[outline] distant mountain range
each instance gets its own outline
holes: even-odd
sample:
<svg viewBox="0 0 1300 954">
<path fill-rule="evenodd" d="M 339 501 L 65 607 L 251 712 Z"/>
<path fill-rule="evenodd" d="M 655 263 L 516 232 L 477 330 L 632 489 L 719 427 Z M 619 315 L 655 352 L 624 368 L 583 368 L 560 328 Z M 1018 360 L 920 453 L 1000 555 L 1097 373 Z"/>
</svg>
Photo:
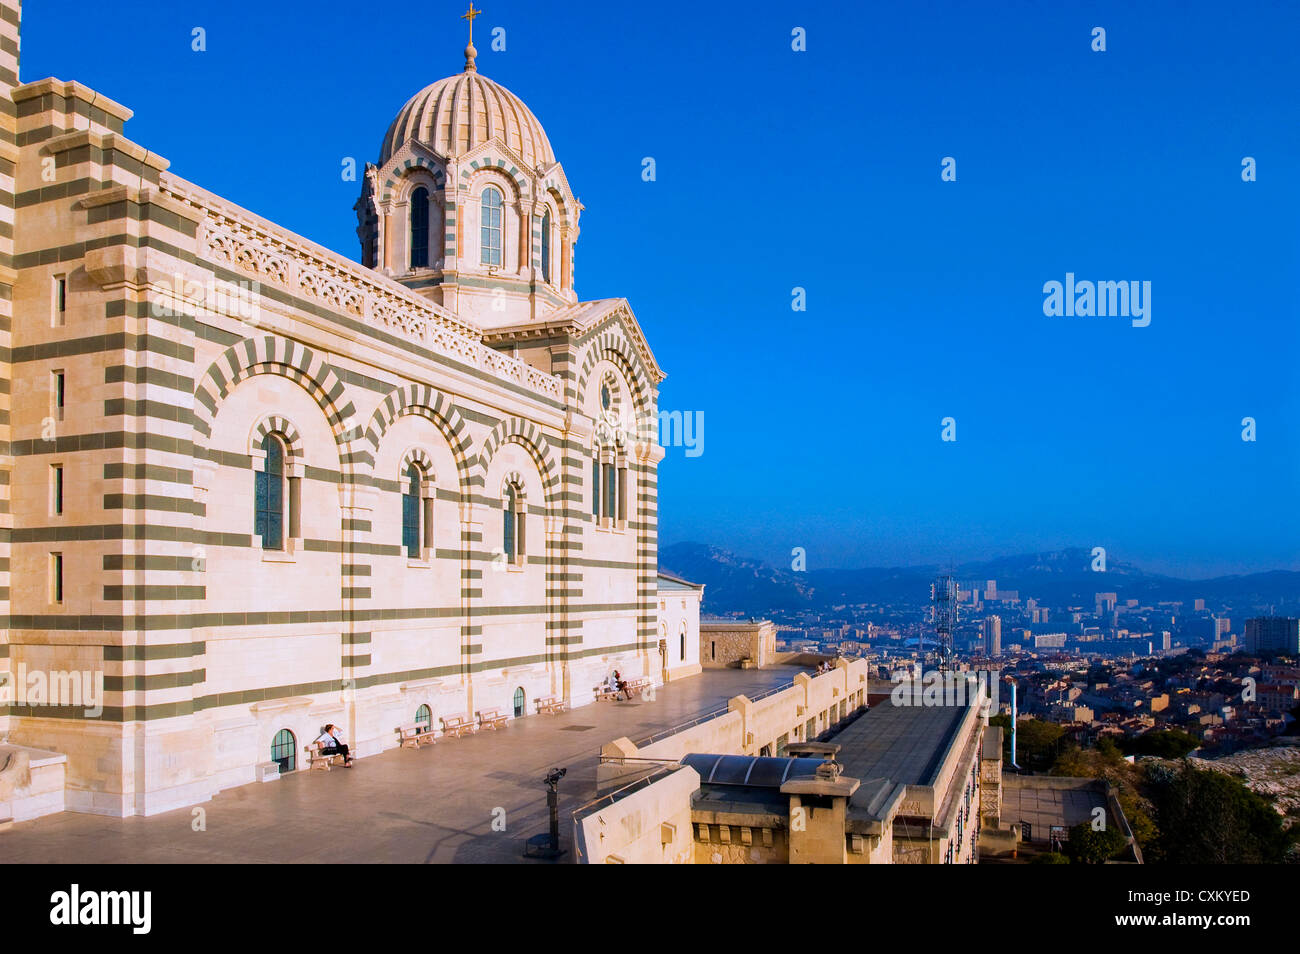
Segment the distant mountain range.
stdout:
<svg viewBox="0 0 1300 954">
<path fill-rule="evenodd" d="M 1276 571 L 1192 581 L 1150 573 L 1122 561 L 1109 560 L 1106 573 L 1093 572 L 1091 552 L 1081 547 L 1041 553 L 1005 557 L 958 565 L 950 570 L 960 582 L 996 580 L 999 591 L 1017 590 L 1021 600 L 1032 597 L 1051 606 L 1080 605 L 1092 608 L 1096 592 L 1116 592 L 1121 601 L 1132 597 L 1147 605 L 1162 601 L 1206 599 L 1209 606 L 1228 605 L 1240 611 L 1276 606 L 1279 613 L 1300 605 L 1300 572 Z M 701 543 L 679 543 L 659 550 L 660 570 L 706 585 L 704 605 L 705 613 L 759 615 L 777 610 L 824 610 L 838 605 L 863 603 L 920 604 L 929 600 L 929 584 L 948 567 L 933 566 L 796 571 L 775 568 L 757 559 L 742 557 L 721 548 Z"/>
</svg>

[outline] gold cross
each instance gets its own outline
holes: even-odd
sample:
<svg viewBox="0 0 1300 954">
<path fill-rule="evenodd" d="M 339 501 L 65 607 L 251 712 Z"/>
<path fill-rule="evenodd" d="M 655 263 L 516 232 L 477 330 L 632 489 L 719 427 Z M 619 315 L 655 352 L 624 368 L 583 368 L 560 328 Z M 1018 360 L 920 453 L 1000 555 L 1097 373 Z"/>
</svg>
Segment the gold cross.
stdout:
<svg viewBox="0 0 1300 954">
<path fill-rule="evenodd" d="M 469 9 L 465 14 L 461 15 L 461 19 L 466 19 L 469 23 L 470 39 L 472 43 L 472 25 L 475 18 L 483 13 L 482 9 L 476 11 L 471 0 Z"/>
<path fill-rule="evenodd" d="M 469 10 L 460 17 L 467 20 L 469 24 L 469 41 L 465 51 L 466 60 L 465 67 L 466 72 L 475 72 L 476 68 L 474 60 L 476 51 L 473 45 L 472 33 L 473 21 L 477 16 L 481 15 L 484 11 L 475 9 L 471 0 Z"/>
</svg>

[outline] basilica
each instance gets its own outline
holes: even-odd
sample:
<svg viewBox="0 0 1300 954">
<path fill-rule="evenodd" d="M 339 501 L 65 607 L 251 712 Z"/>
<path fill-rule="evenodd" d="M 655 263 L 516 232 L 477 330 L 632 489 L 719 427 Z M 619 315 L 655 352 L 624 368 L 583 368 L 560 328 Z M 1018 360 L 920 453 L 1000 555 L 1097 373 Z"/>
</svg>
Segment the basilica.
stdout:
<svg viewBox="0 0 1300 954">
<path fill-rule="evenodd" d="M 471 35 L 462 70 L 415 93 L 393 118 L 359 180 L 357 261 L 335 253 L 172 173 L 161 155 L 127 137 L 128 108 L 74 81 L 19 82 L 19 2 L 0 0 L 0 391 L 0 687 L 16 673 L 101 673 L 102 700 L 0 697 L 0 745 L 27 751 L 31 767 L 63 764 L 66 809 L 115 815 L 151 814 L 204 801 L 223 789 L 304 768 L 304 747 L 333 722 L 363 758 L 399 744 L 399 727 L 416 723 L 437 734 L 444 722 L 494 710 L 509 718 L 544 718 L 539 708 L 593 704 L 593 688 L 613 670 L 657 684 L 699 672 L 699 589 L 657 574 L 658 389 L 664 375 L 626 299 L 580 300 L 574 257 L 582 208 L 540 122 L 518 96 L 480 73 Z"/>
</svg>

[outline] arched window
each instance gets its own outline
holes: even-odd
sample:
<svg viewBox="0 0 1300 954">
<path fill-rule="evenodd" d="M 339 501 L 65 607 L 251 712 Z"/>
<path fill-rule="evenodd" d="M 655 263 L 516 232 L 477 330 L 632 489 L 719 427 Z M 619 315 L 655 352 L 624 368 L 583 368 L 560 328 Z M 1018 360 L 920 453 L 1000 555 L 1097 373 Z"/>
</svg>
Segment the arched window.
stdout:
<svg viewBox="0 0 1300 954">
<path fill-rule="evenodd" d="M 601 465 L 598 454 L 594 453 L 592 463 L 592 510 L 593 516 L 600 517 L 601 475 Z"/>
<path fill-rule="evenodd" d="M 549 208 L 543 212 L 541 236 L 541 259 L 543 280 L 549 283 L 551 279 L 551 217 Z"/>
<path fill-rule="evenodd" d="M 518 687 L 514 692 L 513 701 L 513 713 L 515 717 L 522 717 L 525 713 L 525 693 L 522 687 Z"/>
<path fill-rule="evenodd" d="M 263 550 L 281 550 L 283 546 L 284 506 L 284 466 L 285 448 L 280 438 L 273 434 L 268 434 L 263 441 L 262 448 L 265 454 L 264 468 L 256 473 L 255 496 L 255 533 L 261 537 Z"/>
<path fill-rule="evenodd" d="M 411 462 L 406 476 L 408 482 L 403 494 L 402 544 L 409 559 L 418 559 L 421 555 L 422 536 L 421 532 L 422 502 L 421 494 L 423 475 L 418 465 Z"/>
<path fill-rule="evenodd" d="M 430 707 L 426 704 L 421 704 L 417 709 L 415 716 L 415 724 L 421 728 L 417 728 L 417 734 L 421 734 L 430 731 L 432 718 Z"/>
<path fill-rule="evenodd" d="M 686 659 L 686 642 L 687 634 L 684 625 L 680 633 L 680 660 L 683 661 Z"/>
<path fill-rule="evenodd" d="M 280 773 L 296 771 L 296 742 L 294 734 L 289 729 L 281 729 L 276 734 L 273 740 L 271 755 L 271 761 L 278 763 Z"/>
<path fill-rule="evenodd" d="M 507 485 L 504 503 L 503 524 L 503 548 L 507 561 L 512 564 L 523 564 L 525 555 L 525 516 L 519 494 L 515 485 L 512 483 Z"/>
<path fill-rule="evenodd" d="M 481 264 L 499 266 L 502 262 L 502 235 L 503 201 L 501 193 L 495 187 L 487 187 L 482 194 L 480 215 L 481 237 Z"/>
<path fill-rule="evenodd" d="M 606 464 L 604 468 L 605 482 L 605 516 L 611 520 L 617 518 L 617 511 L 618 479 L 619 469 L 611 464 Z"/>
<path fill-rule="evenodd" d="M 410 257 L 410 268 L 428 267 L 429 262 L 429 193 L 425 187 L 421 186 L 412 193 L 410 203 L 411 252 Z"/>
</svg>

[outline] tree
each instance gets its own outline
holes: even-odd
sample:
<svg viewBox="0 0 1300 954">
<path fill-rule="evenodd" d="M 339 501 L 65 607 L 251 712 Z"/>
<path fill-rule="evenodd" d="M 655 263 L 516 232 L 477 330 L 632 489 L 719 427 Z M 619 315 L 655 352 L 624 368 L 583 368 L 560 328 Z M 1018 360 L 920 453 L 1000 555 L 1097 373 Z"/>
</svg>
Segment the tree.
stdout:
<svg viewBox="0 0 1300 954">
<path fill-rule="evenodd" d="M 1122 761 L 1124 756 L 1120 748 L 1112 738 L 1104 736 L 1098 739 L 1094 747 L 1103 763 L 1109 765 L 1115 765 Z"/>
<path fill-rule="evenodd" d="M 1168 730 L 1154 730 L 1133 738 L 1125 739 L 1123 743 L 1123 749 L 1126 754 L 1137 755 L 1149 755 L 1169 759 L 1180 759 L 1201 745 L 1197 739 L 1185 732 L 1175 729 Z"/>
<path fill-rule="evenodd" d="M 1031 770 L 1039 771 L 1048 769 L 1056 760 L 1060 746 L 1060 741 L 1064 735 L 1064 728 L 1060 725 L 1035 719 L 1026 719 L 1018 722 L 1017 741 L 1017 758 L 1021 765 Z"/>
<path fill-rule="evenodd" d="M 1284 829 L 1282 819 L 1270 802 L 1252 791 L 1239 779 L 1214 770 L 1200 770 L 1185 761 L 1178 770 L 1170 772 L 1157 765 L 1146 773 L 1159 827 L 1157 841 L 1158 857 L 1171 864 L 1250 864 L 1283 862 L 1295 836 Z"/>
<path fill-rule="evenodd" d="M 1118 831 L 1110 826 L 1098 830 L 1093 828 L 1090 822 L 1082 822 L 1070 828 L 1069 837 L 1064 846 L 1064 852 L 1073 863 L 1101 864 L 1117 855 L 1126 846 L 1126 838 Z"/>
</svg>

